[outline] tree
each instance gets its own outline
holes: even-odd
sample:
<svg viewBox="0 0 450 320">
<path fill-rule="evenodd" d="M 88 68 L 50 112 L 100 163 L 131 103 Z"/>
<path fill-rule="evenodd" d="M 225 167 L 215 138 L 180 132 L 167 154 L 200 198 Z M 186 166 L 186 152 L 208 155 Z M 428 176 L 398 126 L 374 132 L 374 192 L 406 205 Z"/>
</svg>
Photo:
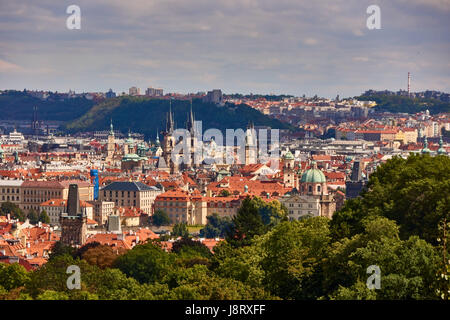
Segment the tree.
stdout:
<svg viewBox="0 0 450 320">
<path fill-rule="evenodd" d="M 98 266 L 101 269 L 111 268 L 113 266 L 114 262 L 120 255 L 125 253 L 126 251 L 124 248 L 114 249 L 109 246 L 105 245 L 100 245 L 93 247 L 89 248 L 81 255 L 82 259 L 88 262 L 89 264 Z"/>
<path fill-rule="evenodd" d="M 277 200 L 273 200 L 269 202 L 264 201 L 258 197 L 253 198 L 258 208 L 258 211 L 261 216 L 263 223 L 271 228 L 281 222 L 288 220 L 288 210 L 282 203 Z"/>
<path fill-rule="evenodd" d="M 343 295 L 353 297 L 361 295 L 361 287 L 358 282 L 365 283 L 368 277 L 366 268 L 373 265 L 379 266 L 381 273 L 381 289 L 374 290 L 377 299 L 395 300 L 400 299 L 436 299 L 437 284 L 436 277 L 440 267 L 440 260 L 437 250 L 430 244 L 416 236 L 412 236 L 406 240 L 401 240 L 399 236 L 399 228 L 394 221 L 381 217 L 370 217 L 363 220 L 364 231 L 354 236 L 350 239 L 345 238 L 333 245 L 328 256 L 328 261 L 324 269 L 324 286 L 328 289 L 330 298 L 338 298 Z"/>
<path fill-rule="evenodd" d="M 27 215 L 27 219 L 28 218 L 30 223 L 33 224 L 37 224 L 39 221 L 39 214 L 36 210 L 32 209 L 30 209 Z"/>
<path fill-rule="evenodd" d="M 207 223 L 204 228 L 200 230 L 200 237 L 211 238 L 224 237 L 226 233 L 230 231 L 233 226 L 232 220 L 228 217 L 220 217 L 216 212 L 212 215 L 207 217 Z"/>
<path fill-rule="evenodd" d="M 69 296 L 65 293 L 52 290 L 45 290 L 45 291 L 38 295 L 36 299 L 37 300 L 69 300 Z"/>
<path fill-rule="evenodd" d="M 57 241 L 52 248 L 50 253 L 49 256 L 49 260 L 51 260 L 57 257 L 66 255 L 71 257 L 76 256 L 76 249 L 71 246 L 67 245 L 66 245 L 60 241 Z"/>
<path fill-rule="evenodd" d="M 0 263 L 0 288 L 2 287 L 8 291 L 26 285 L 30 278 L 28 273 L 25 268 L 21 265 L 17 263 L 10 264 L 6 264 Z"/>
<path fill-rule="evenodd" d="M 254 287 L 263 287 L 265 271 L 261 268 L 261 262 L 265 254 L 265 250 L 261 246 L 262 242 L 261 239 L 254 239 L 251 245 L 235 248 L 225 241 L 221 242 L 214 247 L 214 254 L 212 258 L 211 268 L 216 274 L 222 278 L 231 278 Z"/>
<path fill-rule="evenodd" d="M 234 279 L 221 278 L 209 271 L 207 267 L 202 265 L 195 265 L 194 267 L 180 270 L 178 273 L 178 278 L 169 294 L 169 299 L 181 300 L 228 300 L 230 299 L 239 300 L 261 299 L 259 300 L 277 299 L 262 288 L 252 287 Z"/>
<path fill-rule="evenodd" d="M 113 266 L 119 269 L 128 276 L 132 277 L 141 283 L 153 283 L 161 279 L 170 272 L 173 261 L 173 256 L 172 256 L 153 243 L 145 243 L 147 244 L 137 245 L 131 250 L 117 258 Z"/>
<path fill-rule="evenodd" d="M 450 169 L 450 158 L 446 156 L 411 155 L 406 159 L 394 157 L 383 164 L 370 176 L 366 191 L 362 193 L 361 198 L 346 202 L 343 208 L 333 215 L 332 224 L 333 236 L 336 240 L 345 237 L 350 237 L 362 231 L 362 220 L 368 216 L 383 216 L 389 219 L 396 221 L 400 228 L 400 237 L 407 240 L 411 235 L 416 235 L 437 246 L 437 239 L 441 236 L 437 226 L 445 220 L 450 221 Z"/>
<path fill-rule="evenodd" d="M 292 221 L 280 223 L 265 235 L 261 239 L 265 253 L 260 265 L 265 272 L 264 281 L 266 288 L 275 295 L 285 299 L 316 299 L 323 294 L 321 282 L 324 259 L 327 255 L 328 250 L 331 239 L 329 229 L 329 222 L 327 218 L 321 217 L 313 217 L 298 221 Z"/>
<path fill-rule="evenodd" d="M 267 227 L 264 224 L 261 215 L 260 216 L 257 200 L 252 199 L 247 196 L 242 203 L 237 213 L 232 220 L 233 224 L 233 228 L 227 233 L 226 238 L 228 242 L 232 243 L 236 246 L 248 245 L 254 236 L 263 234 L 267 231 Z"/>
<path fill-rule="evenodd" d="M 43 223 L 48 224 L 50 223 L 50 219 L 46 211 L 44 209 L 40 214 L 38 220 Z"/>
<path fill-rule="evenodd" d="M 187 224 L 183 222 L 179 223 L 176 223 L 173 227 L 171 235 L 174 237 L 181 237 L 185 238 L 189 237 L 189 232 L 187 226 Z"/>
<path fill-rule="evenodd" d="M 212 255 L 208 247 L 207 247 L 202 243 L 200 241 L 196 241 L 189 238 L 181 238 L 173 243 L 172 247 L 172 251 L 173 253 L 195 256 L 199 256 L 210 259 Z"/>
<path fill-rule="evenodd" d="M 22 222 L 25 221 L 25 216 L 22 210 L 15 204 L 11 202 L 7 201 L 2 203 L 0 209 L 0 215 L 4 215 L 11 214 L 11 218 L 16 219 L 17 219 Z"/>
<path fill-rule="evenodd" d="M 170 225 L 171 221 L 169 217 L 165 211 L 161 210 L 158 210 L 153 214 L 152 219 L 152 223 L 158 227 L 164 225 Z"/>
</svg>

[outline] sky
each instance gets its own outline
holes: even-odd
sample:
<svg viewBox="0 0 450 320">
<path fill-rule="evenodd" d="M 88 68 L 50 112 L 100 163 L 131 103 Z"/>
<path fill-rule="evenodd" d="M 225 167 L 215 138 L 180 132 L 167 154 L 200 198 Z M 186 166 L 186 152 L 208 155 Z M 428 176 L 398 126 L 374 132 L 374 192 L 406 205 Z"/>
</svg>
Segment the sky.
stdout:
<svg viewBox="0 0 450 320">
<path fill-rule="evenodd" d="M 188 0 L 13 0 L 0 0 L 0 89 L 68 91 L 70 89 L 79 92 L 106 91 L 110 88 L 117 92 L 127 92 L 131 86 L 141 87 L 141 92 L 148 87 L 161 87 L 166 92 L 185 93 L 221 89 L 225 93 L 249 93 L 306 95 L 333 98 L 338 94 L 341 98 L 358 95 L 369 89 L 382 90 L 407 89 L 407 73 L 411 72 L 411 91 L 435 90 L 450 92 L 450 0 Z M 67 14 L 66 10 L 69 5 L 78 5 L 81 10 L 81 30 L 71 30 L 66 27 Z M 366 23 L 370 15 L 366 11 L 369 5 L 379 5 L 382 29 L 368 30 Z"/>
</svg>

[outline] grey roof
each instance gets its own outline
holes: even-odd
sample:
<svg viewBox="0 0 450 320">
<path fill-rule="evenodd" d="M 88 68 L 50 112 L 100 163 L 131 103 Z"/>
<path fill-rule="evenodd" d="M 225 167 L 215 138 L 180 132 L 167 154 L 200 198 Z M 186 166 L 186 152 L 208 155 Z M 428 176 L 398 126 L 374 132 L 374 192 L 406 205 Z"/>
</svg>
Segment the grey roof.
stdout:
<svg viewBox="0 0 450 320">
<path fill-rule="evenodd" d="M 152 186 L 149 186 L 141 182 L 125 182 L 117 181 L 119 182 L 114 182 L 102 188 L 102 191 L 156 191 L 161 190 L 156 187 Z"/>
</svg>

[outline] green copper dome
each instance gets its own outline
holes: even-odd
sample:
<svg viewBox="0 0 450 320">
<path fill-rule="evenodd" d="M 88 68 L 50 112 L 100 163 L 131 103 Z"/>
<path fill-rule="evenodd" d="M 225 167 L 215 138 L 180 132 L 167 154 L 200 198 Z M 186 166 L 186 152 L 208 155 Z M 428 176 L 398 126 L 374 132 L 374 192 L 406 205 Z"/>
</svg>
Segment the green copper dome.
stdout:
<svg viewBox="0 0 450 320">
<path fill-rule="evenodd" d="M 438 152 L 437 150 L 438 154 L 443 155 L 447 153 L 444 147 L 443 146 L 443 141 L 442 136 L 440 136 L 439 147 Z"/>
<path fill-rule="evenodd" d="M 427 138 L 426 136 L 424 139 L 424 147 L 421 152 L 424 154 L 432 153 L 431 152 L 431 151 L 428 147 L 428 143 Z"/>
<path fill-rule="evenodd" d="M 290 151 L 289 149 L 284 156 L 284 159 L 287 160 L 294 160 L 294 156 L 293 155 Z"/>
<path fill-rule="evenodd" d="M 315 163 L 313 163 L 313 168 L 309 169 L 302 175 L 301 180 L 302 183 L 324 183 L 326 182 L 326 178 L 322 171 L 318 169 Z"/>
</svg>

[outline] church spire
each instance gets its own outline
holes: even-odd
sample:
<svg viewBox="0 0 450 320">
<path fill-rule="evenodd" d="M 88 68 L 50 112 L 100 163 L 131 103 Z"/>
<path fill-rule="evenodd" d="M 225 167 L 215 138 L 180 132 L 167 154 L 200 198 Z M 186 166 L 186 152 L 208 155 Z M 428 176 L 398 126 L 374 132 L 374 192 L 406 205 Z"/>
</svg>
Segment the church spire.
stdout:
<svg viewBox="0 0 450 320">
<path fill-rule="evenodd" d="M 174 121 L 171 107 L 172 105 L 172 100 L 170 97 L 169 102 L 169 112 L 167 116 L 166 123 L 166 132 L 172 132 L 174 129 Z"/>
<path fill-rule="evenodd" d="M 188 115 L 187 128 L 188 131 L 192 134 L 193 134 L 195 130 L 194 126 L 194 122 L 195 124 L 194 118 L 192 106 L 192 97 L 190 100 L 190 111 Z"/>
<path fill-rule="evenodd" d="M 110 135 L 114 135 L 114 131 L 113 127 L 112 118 L 110 120 Z"/>
</svg>

